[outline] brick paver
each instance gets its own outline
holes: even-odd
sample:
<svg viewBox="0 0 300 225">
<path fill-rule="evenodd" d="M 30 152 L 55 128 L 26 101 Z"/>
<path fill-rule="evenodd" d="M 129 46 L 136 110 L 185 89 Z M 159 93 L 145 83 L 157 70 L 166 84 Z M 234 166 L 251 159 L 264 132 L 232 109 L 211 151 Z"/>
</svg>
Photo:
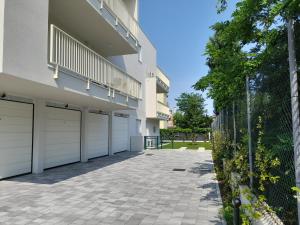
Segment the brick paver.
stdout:
<svg viewBox="0 0 300 225">
<path fill-rule="evenodd" d="M 113 156 L 93 160 L 88 163 L 79 163 L 45 171 L 43 174 L 22 176 L 8 180 L 0 181 L 0 224 L 28 224 L 32 225 L 39 224 L 47 225 L 54 224 L 83 224 L 90 225 L 94 224 L 117 225 L 190 225 L 199 224 L 203 225 L 216 224 L 222 224 L 218 214 L 221 203 L 217 190 L 215 175 L 212 171 L 211 151 L 153 151 L 142 153 L 123 153 Z M 186 170 L 184 171 L 173 171 L 174 168 Z"/>
</svg>

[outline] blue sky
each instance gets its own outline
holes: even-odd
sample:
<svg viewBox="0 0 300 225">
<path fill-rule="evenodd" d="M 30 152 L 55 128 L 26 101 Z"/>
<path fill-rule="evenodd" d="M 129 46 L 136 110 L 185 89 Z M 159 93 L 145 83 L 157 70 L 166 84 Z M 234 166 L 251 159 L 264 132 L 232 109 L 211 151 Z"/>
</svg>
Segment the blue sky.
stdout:
<svg viewBox="0 0 300 225">
<path fill-rule="evenodd" d="M 186 0 L 182 1 L 176 0 L 140 0 L 140 23 L 143 30 L 157 49 L 158 64 L 167 74 L 171 79 L 171 87 L 169 97 L 170 106 L 172 109 L 177 105 L 175 100 L 181 93 L 194 91 L 191 86 L 202 76 L 206 74 L 208 69 L 205 63 L 205 59 L 204 52 L 206 44 L 209 38 L 213 33 L 209 27 L 219 21 L 229 19 L 232 12 L 235 8 L 235 5 L 238 0 L 231 0 L 227 10 L 221 14 L 216 14 L 216 4 L 217 0 Z M 212 100 L 206 99 L 206 107 L 210 116 L 213 112 L 213 107 Z"/>
</svg>

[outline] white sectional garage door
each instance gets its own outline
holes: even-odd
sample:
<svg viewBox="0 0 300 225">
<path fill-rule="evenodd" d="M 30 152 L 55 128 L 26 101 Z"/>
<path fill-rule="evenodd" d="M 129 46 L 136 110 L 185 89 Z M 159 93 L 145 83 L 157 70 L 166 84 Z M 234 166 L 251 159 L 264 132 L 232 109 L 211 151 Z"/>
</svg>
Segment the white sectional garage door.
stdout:
<svg viewBox="0 0 300 225">
<path fill-rule="evenodd" d="M 97 114 L 95 113 L 88 113 L 87 120 L 87 139 L 88 159 L 108 155 L 108 115 Z"/>
<path fill-rule="evenodd" d="M 73 110 L 60 109 L 60 108 L 47 107 L 46 132 L 45 157 L 45 168 L 49 168 L 67 164 L 76 162 L 80 161 L 80 132 L 81 112 Z"/>
<path fill-rule="evenodd" d="M 124 117 L 113 116 L 112 135 L 112 143 L 113 153 L 115 153 L 123 151 L 128 150 L 129 138 L 129 119 Z"/>
<path fill-rule="evenodd" d="M 31 172 L 32 158 L 32 137 L 33 115 L 33 105 L 31 104 L 20 103 L 16 102 L 0 100 L 0 179 Z"/>
</svg>

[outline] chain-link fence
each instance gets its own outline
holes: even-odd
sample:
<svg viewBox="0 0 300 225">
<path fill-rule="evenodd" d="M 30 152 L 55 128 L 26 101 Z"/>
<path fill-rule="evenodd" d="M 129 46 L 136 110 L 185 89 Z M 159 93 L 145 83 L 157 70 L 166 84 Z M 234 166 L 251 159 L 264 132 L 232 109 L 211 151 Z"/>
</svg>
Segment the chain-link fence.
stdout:
<svg viewBox="0 0 300 225">
<path fill-rule="evenodd" d="M 268 203 L 285 224 L 298 224 L 297 213 L 297 204 L 292 187 L 296 186 L 295 177 L 292 124 L 290 87 L 288 74 L 279 73 L 274 73 L 270 76 L 263 73 L 246 81 L 245 92 L 239 99 L 226 107 L 217 115 L 212 125 L 213 131 L 220 131 L 227 136 L 234 147 L 234 151 L 239 151 L 238 145 L 244 145 L 248 150 L 248 167 L 251 177 L 248 181 L 249 186 L 253 188 L 254 193 L 265 195 L 267 204 Z M 275 183 L 267 182 L 263 191 L 259 189 L 259 178 L 255 175 L 260 168 L 256 159 L 255 160 L 257 149 L 263 145 L 272 159 L 277 159 L 281 163 L 268 171 L 273 176 L 279 178 Z M 257 127 L 261 120 L 262 127 Z"/>
</svg>

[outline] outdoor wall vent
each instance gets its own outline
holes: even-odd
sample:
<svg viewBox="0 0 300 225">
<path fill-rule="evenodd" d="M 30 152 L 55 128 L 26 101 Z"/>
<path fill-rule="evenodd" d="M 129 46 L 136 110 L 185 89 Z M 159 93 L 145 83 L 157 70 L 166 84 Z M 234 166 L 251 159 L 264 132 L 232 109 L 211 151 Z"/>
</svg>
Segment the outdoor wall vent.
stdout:
<svg viewBox="0 0 300 225">
<path fill-rule="evenodd" d="M 180 168 L 174 168 L 173 171 L 177 171 L 182 172 L 186 171 L 186 169 Z"/>
</svg>

